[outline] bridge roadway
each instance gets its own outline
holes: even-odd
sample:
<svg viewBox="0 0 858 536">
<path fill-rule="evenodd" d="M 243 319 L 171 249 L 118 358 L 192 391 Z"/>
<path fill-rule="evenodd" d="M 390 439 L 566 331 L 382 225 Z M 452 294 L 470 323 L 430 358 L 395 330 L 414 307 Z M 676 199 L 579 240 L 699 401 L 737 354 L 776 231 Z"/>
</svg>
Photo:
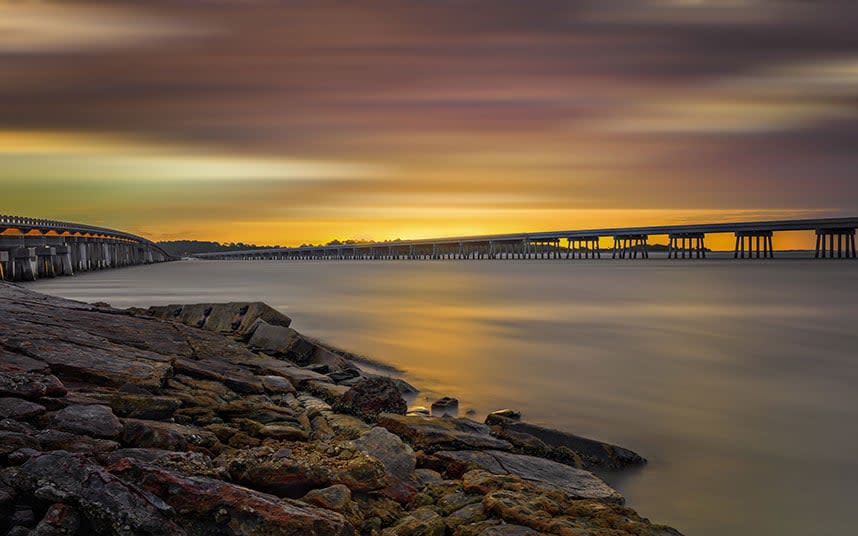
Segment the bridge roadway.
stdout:
<svg viewBox="0 0 858 536">
<path fill-rule="evenodd" d="M 735 237 L 734 258 L 774 258 L 773 233 L 787 231 L 816 231 L 815 258 L 856 258 L 855 234 L 858 227 L 858 217 L 840 218 L 789 220 L 575 230 L 391 241 L 374 243 L 263 249 L 197 254 L 198 258 L 214 260 L 253 260 L 266 259 L 289 260 L 406 259 L 462 259 L 589 258 L 600 259 L 604 256 L 616 259 L 649 258 L 648 240 L 651 235 L 667 236 L 669 245 L 668 258 L 706 258 L 705 238 L 707 234 L 732 233 Z M 601 238 L 613 238 L 613 246 L 607 250 L 600 249 Z"/>
<path fill-rule="evenodd" d="M 175 260 L 154 243 L 144 238 L 117 230 L 81 224 L 49 220 L 0 215 L 0 279 L 24 281 L 63 275 L 72 275 L 77 272 Z"/>
</svg>

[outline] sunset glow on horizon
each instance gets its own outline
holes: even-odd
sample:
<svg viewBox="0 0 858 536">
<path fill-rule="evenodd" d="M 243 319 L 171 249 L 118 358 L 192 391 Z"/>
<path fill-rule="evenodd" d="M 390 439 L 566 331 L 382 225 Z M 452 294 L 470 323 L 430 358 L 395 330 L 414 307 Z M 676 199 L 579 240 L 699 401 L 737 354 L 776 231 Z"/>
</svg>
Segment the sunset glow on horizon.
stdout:
<svg viewBox="0 0 858 536">
<path fill-rule="evenodd" d="M 501 2 L 210 2 L 5 4 L 0 11 L 0 183 L 4 188 L 0 213 L 83 222 L 125 230 L 156 240 L 191 239 L 287 245 L 349 239 L 380 240 L 626 226 L 848 216 L 858 214 L 858 39 L 858 7 L 838 0 L 819 5 L 784 0 L 710 1 L 625 0 Z M 778 248 L 812 247 L 810 234 L 794 233 L 777 238 Z M 726 235 L 706 244 L 716 249 L 733 247 Z"/>
</svg>

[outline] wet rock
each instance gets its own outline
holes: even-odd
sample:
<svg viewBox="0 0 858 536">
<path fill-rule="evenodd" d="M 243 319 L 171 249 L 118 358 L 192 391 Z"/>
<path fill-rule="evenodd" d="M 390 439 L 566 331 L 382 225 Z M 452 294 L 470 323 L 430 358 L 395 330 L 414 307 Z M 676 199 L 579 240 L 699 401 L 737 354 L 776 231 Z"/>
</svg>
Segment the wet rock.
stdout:
<svg viewBox="0 0 858 536">
<path fill-rule="evenodd" d="M 165 470 L 125 459 L 110 467 L 110 471 L 160 498 L 173 508 L 178 515 L 177 519 L 189 535 L 200 536 L 215 534 L 253 536 L 292 536 L 304 534 L 323 534 L 331 536 L 351 536 L 355 530 L 341 514 L 288 499 L 283 499 L 206 477 L 184 477 Z"/>
<path fill-rule="evenodd" d="M 83 434 L 98 438 L 105 438 L 109 439 L 117 437 L 123 429 L 119 420 L 114 414 L 110 407 L 101 405 L 72 405 L 61 410 L 53 416 L 53 427 L 59 430 L 75 434 Z"/>
<path fill-rule="evenodd" d="M 118 448 L 119 444 L 112 440 L 93 438 L 89 436 L 75 434 L 58 430 L 47 429 L 38 433 L 35 437 L 39 444 L 41 449 L 46 451 L 55 450 L 61 450 L 78 453 L 94 454 L 108 452 Z"/>
<path fill-rule="evenodd" d="M 486 419 L 486 424 L 491 425 L 496 423 L 495 420 L 498 417 L 512 420 L 517 421 L 521 419 L 521 413 L 517 411 L 510 409 L 501 409 L 493 412 L 488 415 Z"/>
<path fill-rule="evenodd" d="M 45 407 L 39 404 L 18 398 L 8 397 L 0 398 L 0 418 L 5 419 L 26 420 L 45 413 Z"/>
<path fill-rule="evenodd" d="M 375 427 L 355 440 L 351 441 L 352 445 L 360 451 L 381 461 L 388 475 L 389 485 L 383 490 L 386 495 L 401 502 L 408 502 L 412 501 L 417 492 L 417 484 L 413 474 L 416 467 L 416 457 L 414 451 L 397 436 L 381 427 Z"/>
<path fill-rule="evenodd" d="M 6 373 L 0 373 L 0 396 L 7 397 L 18 397 L 30 400 L 34 400 L 45 396 L 52 397 L 57 397 L 64 396 L 67 392 L 65 387 L 59 379 L 52 375 L 30 372 L 19 373 L 15 372 L 10 372 Z"/>
<path fill-rule="evenodd" d="M 544 457 L 572 465 L 593 469 L 609 469 L 614 470 L 647 463 L 643 457 L 627 449 L 618 446 L 533 424 L 526 423 L 495 411 L 487 417 L 486 423 L 492 426 L 494 434 L 511 442 L 519 452 Z"/>
<path fill-rule="evenodd" d="M 347 391 L 333 406 L 334 411 L 351 414 L 372 421 L 381 413 L 404 415 L 407 410 L 407 405 L 395 383 L 389 378 L 377 377 L 363 380 Z"/>
<path fill-rule="evenodd" d="M 441 451 L 434 455 L 447 463 L 460 462 L 469 467 L 477 467 L 498 475 L 513 475 L 528 481 L 560 489 L 571 497 L 621 503 L 623 499 L 621 495 L 591 473 L 587 471 L 542 458 L 501 451 Z"/>
<path fill-rule="evenodd" d="M 454 416 L 458 414 L 459 407 L 459 403 L 458 399 L 450 397 L 444 397 L 431 404 L 431 410 L 432 414 L 441 416 L 446 415 Z"/>
<path fill-rule="evenodd" d="M 422 507 L 413 511 L 408 515 L 400 520 L 395 526 L 385 529 L 382 533 L 383 536 L 443 536 L 446 530 L 446 526 L 443 518 L 430 507 Z"/>
<path fill-rule="evenodd" d="M 81 527 L 81 516 L 75 508 L 61 503 L 55 503 L 49 507 L 45 514 L 34 530 L 33 536 L 72 536 L 78 533 Z"/>
<path fill-rule="evenodd" d="M 74 506 L 95 530 L 107 534 L 129 534 L 153 536 L 179 536 L 184 532 L 170 520 L 172 512 L 163 502 L 150 494 L 128 485 L 99 466 L 89 461 L 81 455 L 60 451 L 35 456 L 19 468 L 19 480 L 16 484 L 25 493 L 34 494 L 41 500 L 59 502 Z"/>
<path fill-rule="evenodd" d="M 406 440 L 416 449 L 424 449 L 428 451 L 451 449 L 507 449 L 512 446 L 506 441 L 498 439 L 490 435 L 488 427 L 469 419 L 442 417 L 427 417 L 384 414 L 378 417 L 378 424 Z"/>
</svg>

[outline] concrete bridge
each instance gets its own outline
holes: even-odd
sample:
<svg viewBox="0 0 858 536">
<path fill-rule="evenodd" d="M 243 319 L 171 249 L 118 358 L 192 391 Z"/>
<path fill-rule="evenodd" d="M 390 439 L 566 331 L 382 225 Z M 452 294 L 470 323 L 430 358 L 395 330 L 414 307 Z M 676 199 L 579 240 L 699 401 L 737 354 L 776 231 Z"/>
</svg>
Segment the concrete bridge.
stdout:
<svg viewBox="0 0 858 536">
<path fill-rule="evenodd" d="M 856 259 L 856 232 L 858 217 L 849 218 L 810 219 L 796 220 L 594 229 L 514 234 L 456 237 L 308 247 L 278 248 L 197 254 L 198 258 L 224 260 L 340 260 L 421 259 L 624 259 L 649 258 L 649 239 L 654 236 L 665 236 L 669 245 L 667 257 L 671 259 L 706 258 L 705 239 L 707 235 L 729 233 L 735 237 L 734 259 L 762 259 L 774 257 L 774 234 L 786 231 L 814 231 L 816 235 L 815 258 Z M 602 239 L 612 240 L 612 248 L 603 250 L 600 245 Z"/>
<path fill-rule="evenodd" d="M 74 223 L 0 215 L 0 279 L 24 281 L 63 275 L 72 275 L 77 272 L 175 260 L 151 241 L 135 235 L 110 229 Z"/>
</svg>

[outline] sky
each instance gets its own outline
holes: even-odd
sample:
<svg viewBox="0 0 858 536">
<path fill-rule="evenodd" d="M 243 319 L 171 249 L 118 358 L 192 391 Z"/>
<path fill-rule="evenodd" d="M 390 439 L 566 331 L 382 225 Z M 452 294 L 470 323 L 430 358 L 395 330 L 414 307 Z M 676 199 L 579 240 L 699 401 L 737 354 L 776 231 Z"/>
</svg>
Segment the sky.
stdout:
<svg viewBox="0 0 858 536">
<path fill-rule="evenodd" d="M 288 245 L 337 239 L 387 239 L 635 225 L 857 215 L 858 206 L 858 3 L 851 0 L 435 0 L 331 2 L 324 0 L 83 3 L 0 2 L 0 213 L 68 220 L 126 230 L 158 240 L 183 238 Z"/>
</svg>

